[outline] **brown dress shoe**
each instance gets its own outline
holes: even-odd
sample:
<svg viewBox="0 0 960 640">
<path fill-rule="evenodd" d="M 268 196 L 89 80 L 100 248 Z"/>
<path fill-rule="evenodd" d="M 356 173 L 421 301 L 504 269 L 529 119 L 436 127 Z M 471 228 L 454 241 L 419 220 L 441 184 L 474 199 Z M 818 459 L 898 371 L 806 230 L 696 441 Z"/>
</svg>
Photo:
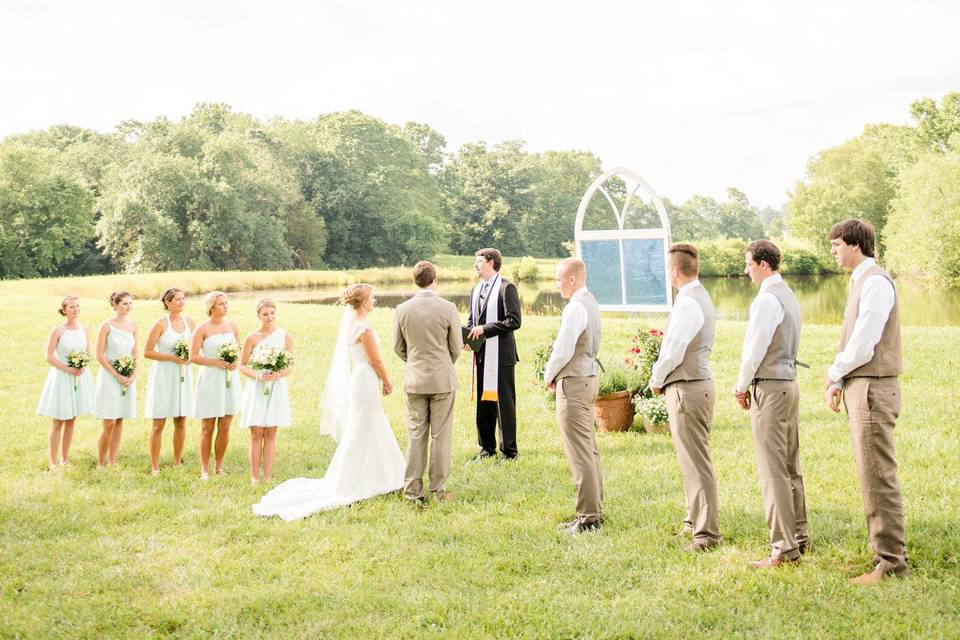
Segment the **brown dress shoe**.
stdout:
<svg viewBox="0 0 960 640">
<path fill-rule="evenodd" d="M 750 562 L 750 567 L 754 569 L 761 569 L 772 568 L 787 564 L 795 564 L 800 562 L 800 557 L 792 558 L 785 557 L 783 558 L 778 558 L 773 556 L 760 560 Z"/>
<path fill-rule="evenodd" d="M 850 583 L 861 586 L 872 586 L 880 583 L 888 575 L 879 569 L 875 569 L 855 578 L 850 579 Z"/>
<path fill-rule="evenodd" d="M 720 544 L 718 540 L 704 539 L 697 539 L 682 548 L 684 552 L 695 553 L 704 552 L 716 548 Z"/>
<path fill-rule="evenodd" d="M 558 530 L 563 533 L 573 535 L 593 531 L 599 531 L 601 528 L 601 520 L 585 522 L 578 519 L 571 524 L 565 527 L 561 526 Z"/>
<path fill-rule="evenodd" d="M 431 492 L 431 496 L 434 501 L 441 502 L 450 502 L 455 500 L 455 494 L 450 492 L 444 491 Z"/>
</svg>

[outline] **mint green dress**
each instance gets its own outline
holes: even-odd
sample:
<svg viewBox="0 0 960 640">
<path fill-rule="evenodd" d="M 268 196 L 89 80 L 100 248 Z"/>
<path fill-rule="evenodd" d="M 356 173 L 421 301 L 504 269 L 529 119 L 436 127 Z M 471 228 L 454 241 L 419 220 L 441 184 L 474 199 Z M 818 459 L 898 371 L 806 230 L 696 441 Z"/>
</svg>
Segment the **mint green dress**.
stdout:
<svg viewBox="0 0 960 640">
<path fill-rule="evenodd" d="M 241 402 L 241 387 L 239 370 L 230 371 L 217 367 L 200 365 L 194 394 L 193 417 L 198 419 L 222 417 L 239 413 Z M 217 359 L 220 347 L 236 340 L 233 332 L 209 335 L 202 343 L 201 352 L 204 357 Z M 230 385 L 226 385 L 229 379 Z"/>
<path fill-rule="evenodd" d="M 102 367 L 98 373 L 96 382 L 95 415 L 96 419 L 109 419 L 136 418 L 136 382 L 128 387 L 123 387 L 112 374 Z M 134 334 L 125 330 L 117 328 L 108 322 L 108 331 L 104 353 L 106 359 L 112 362 L 122 356 L 131 355 L 135 344 Z"/>
<path fill-rule="evenodd" d="M 144 411 L 145 417 L 153 419 L 162 418 L 172 418 L 190 415 L 193 408 L 193 378 L 190 364 L 181 365 L 171 361 L 153 361 L 148 374 L 146 398 Z M 181 333 L 174 330 L 168 316 L 165 320 L 166 327 L 157 342 L 155 350 L 170 355 L 174 355 L 174 347 L 181 339 L 189 345 L 191 340 L 191 330 L 185 319 L 181 319 L 185 328 Z"/>
<path fill-rule="evenodd" d="M 36 414 L 59 420 L 69 420 L 81 415 L 92 413 L 94 408 L 94 387 L 89 365 L 85 368 L 80 376 L 74 376 L 55 367 L 50 366 L 36 411 Z M 55 351 L 56 358 L 66 365 L 68 356 L 71 352 L 88 350 L 86 329 L 65 329 L 58 341 Z"/>
</svg>

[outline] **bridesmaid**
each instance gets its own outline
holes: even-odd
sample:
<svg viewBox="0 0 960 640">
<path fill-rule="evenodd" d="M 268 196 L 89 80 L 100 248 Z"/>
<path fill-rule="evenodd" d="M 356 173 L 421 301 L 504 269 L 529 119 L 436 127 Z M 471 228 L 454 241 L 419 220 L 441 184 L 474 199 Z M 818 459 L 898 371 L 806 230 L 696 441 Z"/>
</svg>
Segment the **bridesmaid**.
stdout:
<svg viewBox="0 0 960 640">
<path fill-rule="evenodd" d="M 240 371 L 256 382 L 245 384 L 240 423 L 240 428 L 249 428 L 251 437 L 249 455 L 252 486 L 259 482 L 261 461 L 263 469 L 263 481 L 270 483 L 276 448 L 277 427 L 289 427 L 292 423 L 290 403 L 286 377 L 291 373 L 292 367 L 276 372 L 253 369 L 248 365 L 251 355 L 260 344 L 292 352 L 294 339 L 276 324 L 276 304 L 266 297 L 258 303 L 256 312 L 262 326 L 246 338 L 243 348 Z"/>
<path fill-rule="evenodd" d="M 215 474 L 224 474 L 222 465 L 229 439 L 229 430 L 233 417 L 240 409 L 240 378 L 237 371 L 239 360 L 231 364 L 218 358 L 218 352 L 221 346 L 230 343 L 239 343 L 239 330 L 236 324 L 225 320 L 228 310 L 227 296 L 219 291 L 211 291 L 205 298 L 206 313 L 209 319 L 198 326 L 193 335 L 190 351 L 190 362 L 200 365 L 194 399 L 193 417 L 201 420 L 202 430 L 199 449 L 201 469 L 200 478 L 207 481 L 209 474 L 209 461 L 213 433 L 216 427 L 215 456 Z"/>
<path fill-rule="evenodd" d="M 115 311 L 115 316 L 103 322 L 100 326 L 96 348 L 96 357 L 101 366 L 96 383 L 95 418 L 103 420 L 103 427 L 98 444 L 98 467 L 115 464 L 121 438 L 124 418 L 136 418 L 136 370 L 128 377 L 117 372 L 111 363 L 122 356 L 138 357 L 137 346 L 137 324 L 129 317 L 133 304 L 131 295 L 125 291 L 118 291 L 111 294 L 110 303 Z"/>
<path fill-rule="evenodd" d="M 76 351 L 89 352 L 89 339 L 87 328 L 79 323 L 80 306 L 77 296 L 69 295 L 62 300 L 59 313 L 67 319 L 51 331 L 46 348 L 46 360 L 51 366 L 47 375 L 36 413 L 53 419 L 49 435 L 49 469 L 54 470 L 60 465 L 67 465 L 77 415 L 93 413 L 94 401 L 93 381 L 88 368 L 73 368 L 68 363 L 68 354 Z"/>
<path fill-rule="evenodd" d="M 159 473 L 159 462 L 163 430 L 168 417 L 174 424 L 173 449 L 173 466 L 181 466 L 186 432 L 186 418 L 193 406 L 192 372 L 188 359 L 175 355 L 174 346 L 181 341 L 189 347 L 195 326 L 194 319 L 182 315 L 185 305 L 185 293 L 177 288 L 170 288 L 163 293 L 160 300 L 168 314 L 158 319 L 153 325 L 146 341 L 144 354 L 145 358 L 156 361 L 149 370 L 144 414 L 153 421 L 149 441 L 149 449 L 152 476 Z"/>
</svg>

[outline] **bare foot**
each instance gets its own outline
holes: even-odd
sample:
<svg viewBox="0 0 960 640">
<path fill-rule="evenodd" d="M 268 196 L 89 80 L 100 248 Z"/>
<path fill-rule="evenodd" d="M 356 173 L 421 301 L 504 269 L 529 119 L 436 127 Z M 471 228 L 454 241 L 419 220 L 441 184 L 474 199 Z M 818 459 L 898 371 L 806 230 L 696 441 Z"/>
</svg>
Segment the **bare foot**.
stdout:
<svg viewBox="0 0 960 640">
<path fill-rule="evenodd" d="M 253 477 L 250 480 L 250 485 L 253 486 L 257 485 L 259 482 L 259 480 L 257 478 Z"/>
<path fill-rule="evenodd" d="M 209 473 L 205 471 L 201 471 L 199 476 L 201 481 L 207 481 L 209 478 Z"/>
<path fill-rule="evenodd" d="M 216 469 L 215 472 L 216 475 L 226 475 L 226 471 L 222 468 L 218 469 Z"/>
<path fill-rule="evenodd" d="M 58 465 L 57 465 L 53 463 L 49 463 L 49 465 L 48 470 L 52 472 L 54 471 L 58 471 L 59 469 Z"/>
<path fill-rule="evenodd" d="M 152 470 L 151 468 L 150 475 L 152 476 L 156 476 L 160 474 L 160 469 L 158 468 L 153 468 Z"/>
</svg>

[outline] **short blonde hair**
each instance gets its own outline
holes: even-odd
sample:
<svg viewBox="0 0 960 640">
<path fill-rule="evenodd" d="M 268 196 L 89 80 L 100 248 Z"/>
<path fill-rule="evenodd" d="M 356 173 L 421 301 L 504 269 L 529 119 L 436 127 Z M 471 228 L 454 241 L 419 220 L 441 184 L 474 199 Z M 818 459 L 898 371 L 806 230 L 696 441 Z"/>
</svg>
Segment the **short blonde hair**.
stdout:
<svg viewBox="0 0 960 640">
<path fill-rule="evenodd" d="M 260 310 L 265 307 L 274 308 L 272 309 L 276 310 L 276 303 L 270 298 L 263 298 L 257 303 L 256 308 L 256 314 L 259 315 Z"/>
<path fill-rule="evenodd" d="M 79 300 L 78 296 L 72 294 L 68 294 L 70 295 L 65 296 L 61 302 L 60 308 L 58 311 L 61 316 L 65 316 L 65 310 L 69 302 Z"/>
<path fill-rule="evenodd" d="M 217 302 L 218 298 L 221 297 L 227 298 L 226 294 L 220 291 L 211 291 L 206 295 L 204 300 L 204 304 L 206 311 L 207 316 L 212 316 L 212 311 Z"/>
<path fill-rule="evenodd" d="M 355 309 L 359 308 L 364 301 L 373 290 L 372 285 L 365 283 L 359 283 L 348 286 L 341 297 L 342 304 L 348 304 Z"/>
</svg>

